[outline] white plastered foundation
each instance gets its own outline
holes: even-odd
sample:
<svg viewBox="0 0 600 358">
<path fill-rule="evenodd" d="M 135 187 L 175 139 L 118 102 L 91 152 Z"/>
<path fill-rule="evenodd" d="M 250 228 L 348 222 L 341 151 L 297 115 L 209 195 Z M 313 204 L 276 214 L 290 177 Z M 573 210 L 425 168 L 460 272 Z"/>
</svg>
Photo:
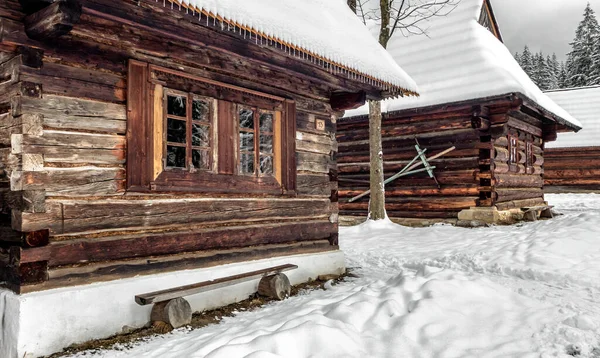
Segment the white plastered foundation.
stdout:
<svg viewBox="0 0 600 358">
<path fill-rule="evenodd" d="M 54 353 L 71 344 L 106 337 L 123 331 L 124 328 L 137 328 L 146 325 L 149 321 L 151 305 L 141 306 L 134 302 L 135 295 L 237 274 L 288 263 L 295 264 L 300 268 L 286 272 L 292 284 L 298 284 L 325 274 L 342 274 L 345 268 L 344 252 L 338 251 L 279 257 L 198 269 L 165 273 L 49 290 L 20 295 L 4 290 L 0 290 L 0 315 L 2 326 L 0 349 L 0 356 L 4 358 L 31 358 Z M 194 312 L 214 308 L 245 299 L 257 290 L 258 279 L 216 290 L 185 297 L 189 302 Z"/>
</svg>

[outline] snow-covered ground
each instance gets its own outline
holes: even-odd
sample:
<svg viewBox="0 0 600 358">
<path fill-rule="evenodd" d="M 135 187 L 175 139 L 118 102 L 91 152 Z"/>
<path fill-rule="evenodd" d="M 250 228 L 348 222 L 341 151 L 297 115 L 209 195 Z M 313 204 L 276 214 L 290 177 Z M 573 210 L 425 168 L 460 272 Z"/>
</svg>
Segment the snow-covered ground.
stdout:
<svg viewBox="0 0 600 358">
<path fill-rule="evenodd" d="M 169 358 L 192 357 L 508 357 L 558 357 L 578 354 L 583 357 L 600 357 L 600 195 L 587 194 L 583 195 L 547 195 L 547 200 L 565 214 L 552 220 L 510 226 L 469 229 L 438 225 L 428 228 L 406 228 L 388 222 L 368 223 L 355 227 L 341 228 L 340 243 L 347 256 L 348 265 L 360 276 L 322 291 L 315 291 L 272 304 L 252 312 L 241 312 L 234 317 L 224 318 L 220 324 L 194 330 L 180 329 L 166 335 L 152 338 L 129 349 L 79 353 L 77 357 L 154 357 Z"/>
</svg>

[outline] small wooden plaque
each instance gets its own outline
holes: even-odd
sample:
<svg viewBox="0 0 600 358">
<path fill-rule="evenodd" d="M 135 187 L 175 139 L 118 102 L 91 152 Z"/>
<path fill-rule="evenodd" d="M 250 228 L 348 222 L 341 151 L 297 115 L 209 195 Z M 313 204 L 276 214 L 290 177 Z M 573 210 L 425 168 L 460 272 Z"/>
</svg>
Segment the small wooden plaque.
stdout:
<svg viewBox="0 0 600 358">
<path fill-rule="evenodd" d="M 316 119 L 315 122 L 315 126 L 317 130 L 324 131 L 325 129 L 325 121 L 322 119 Z"/>
</svg>

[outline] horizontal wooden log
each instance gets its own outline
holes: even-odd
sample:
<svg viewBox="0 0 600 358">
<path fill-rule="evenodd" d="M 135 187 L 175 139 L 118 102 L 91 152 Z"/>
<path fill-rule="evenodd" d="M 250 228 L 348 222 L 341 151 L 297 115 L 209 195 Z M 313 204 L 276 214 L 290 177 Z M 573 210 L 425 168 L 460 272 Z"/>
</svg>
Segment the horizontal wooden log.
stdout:
<svg viewBox="0 0 600 358">
<path fill-rule="evenodd" d="M 297 152 L 296 155 L 297 171 L 300 172 L 323 173 L 329 173 L 330 164 L 333 164 L 329 155 L 324 155 L 313 153 L 301 152 Z"/>
<path fill-rule="evenodd" d="M 43 98 L 23 98 L 21 104 L 23 112 L 40 113 L 43 117 L 43 122 L 44 126 L 56 129 L 64 130 L 69 129 L 88 131 L 112 133 L 124 134 L 126 129 L 126 109 L 124 105 L 88 100 L 79 98 L 67 97 L 45 94 Z"/>
<path fill-rule="evenodd" d="M 577 156 L 585 153 L 586 156 L 600 156 L 600 146 L 592 146 L 590 147 L 584 147 L 562 148 L 546 148 L 545 153 L 548 157 Z"/>
<path fill-rule="evenodd" d="M 33 231 L 49 228 L 52 235 L 99 231 L 116 229 L 124 231 L 129 230 L 141 230 L 160 227 L 179 228 L 184 225 L 190 229 L 199 224 L 234 222 L 242 220 L 249 222 L 264 220 L 303 218 L 329 218 L 331 212 L 329 198 L 315 199 L 303 199 L 249 198 L 239 199 L 217 198 L 192 198 L 139 200 L 131 199 L 82 200 L 46 200 L 46 214 L 34 214 L 13 212 L 13 228 L 20 231 Z"/>
<path fill-rule="evenodd" d="M 600 178 L 582 178 L 576 177 L 574 178 L 562 178 L 558 179 L 550 178 L 544 178 L 544 182 L 546 186 L 550 185 L 559 186 L 591 186 L 600 185 Z"/>
<path fill-rule="evenodd" d="M 393 198 L 386 198 L 386 210 L 397 211 L 453 211 L 465 209 L 473 206 L 477 206 L 477 201 L 478 197 L 448 197 L 440 198 L 436 197 L 418 198 Z M 364 202 L 353 202 L 351 203 L 343 202 L 338 203 L 342 212 L 346 210 L 367 210 L 369 205 L 368 200 Z"/>
<path fill-rule="evenodd" d="M 147 236 L 105 238 L 101 240 L 90 239 L 86 241 L 78 240 L 74 242 L 58 242 L 42 247 L 23 250 L 21 254 L 21 262 L 48 261 L 50 267 L 79 263 L 107 261 L 129 258 L 174 254 L 204 250 L 213 250 L 269 244 L 277 244 L 301 241 L 310 241 L 326 239 L 337 230 L 337 226 L 327 221 L 313 221 L 309 222 L 260 225 L 250 225 L 242 227 L 231 227 L 206 230 L 195 232 L 177 232 Z"/>
<path fill-rule="evenodd" d="M 541 124 L 540 122 L 540 126 L 536 126 L 515 118 L 511 116 L 508 121 L 508 125 L 513 128 L 520 130 L 537 137 L 541 137 L 542 135 L 542 131 Z"/>
<path fill-rule="evenodd" d="M 516 208 L 529 207 L 535 206 L 544 205 L 544 201 L 543 198 L 531 198 L 533 199 L 515 200 L 502 203 L 496 203 L 495 206 L 496 206 L 498 210 L 507 210 Z"/>
<path fill-rule="evenodd" d="M 82 9 L 80 3 L 76 0 L 63 0 L 54 2 L 47 6 L 29 15 L 24 18 L 25 30 L 28 36 L 33 39 L 40 40 L 45 40 L 54 39 L 60 36 L 67 34 L 79 20 Z"/>
<path fill-rule="evenodd" d="M 494 203 L 500 203 L 510 201 L 527 199 L 538 198 L 543 198 L 543 192 L 541 188 L 511 189 L 500 188 L 496 188 L 494 192 L 495 194 L 495 198 Z"/>
<path fill-rule="evenodd" d="M 420 146 L 424 148 L 428 148 L 435 144 L 443 145 L 447 148 L 461 142 L 478 141 L 480 136 L 478 131 L 471 129 L 467 129 L 465 130 L 456 130 L 446 131 L 442 133 L 438 133 L 434 132 L 415 135 L 408 135 L 391 138 L 382 138 L 382 143 L 384 150 L 387 146 L 387 143 L 393 143 L 393 146 L 400 147 L 415 146 L 415 137 L 419 140 Z M 358 151 L 368 150 L 369 146 L 368 140 L 363 140 L 359 141 L 344 142 L 338 140 L 339 152 Z"/>
<path fill-rule="evenodd" d="M 46 168 L 42 171 L 32 172 L 22 172 L 18 183 L 14 185 L 14 190 L 46 190 L 46 194 L 50 196 L 55 195 L 76 195 L 91 196 L 107 194 L 115 194 L 119 192 L 123 192 L 125 187 L 125 171 L 121 168 L 106 168 L 84 167 L 78 167 L 76 168 Z"/>
<path fill-rule="evenodd" d="M 433 166 L 435 166 L 434 172 L 441 170 L 453 170 L 476 169 L 478 166 L 478 157 L 464 158 L 446 158 L 442 157 L 428 162 Z M 368 173 L 370 169 L 370 163 L 362 163 L 360 164 L 338 164 L 338 169 L 339 173 L 347 174 L 358 173 Z M 400 161 L 398 162 L 384 162 L 384 173 L 392 172 L 396 173 L 403 169 L 410 161 Z"/>
<path fill-rule="evenodd" d="M 410 160 L 416 156 L 416 150 L 413 146 L 402 148 L 385 148 L 385 153 L 383 153 L 384 161 L 391 161 Z M 352 163 L 365 163 L 369 162 L 369 154 L 365 152 L 345 152 L 337 154 L 337 161 L 339 164 Z M 479 148 L 469 148 L 467 149 L 457 149 L 443 156 L 445 158 L 477 157 L 479 154 Z M 437 146 L 428 148 L 427 154 L 430 155 L 435 154 L 448 148 L 445 146 Z"/>
<path fill-rule="evenodd" d="M 274 257 L 332 251 L 337 250 L 337 246 L 330 245 L 328 239 L 319 241 L 303 242 L 290 244 L 268 245 L 245 248 L 210 251 L 202 251 L 195 253 L 188 253 L 169 256 L 158 259 L 149 260 L 145 258 L 121 261 L 112 261 L 104 263 L 95 263 L 82 266 L 53 268 L 48 270 L 48 281 L 40 284 L 25 285 L 21 287 L 20 293 L 26 293 L 60 287 L 66 287 L 119 279 L 141 275 L 146 275 L 221 265 L 238 262 L 243 262 Z"/>
<path fill-rule="evenodd" d="M 331 183 L 328 175 L 297 175 L 297 193 L 300 195 L 329 196 L 331 189 Z"/>
<path fill-rule="evenodd" d="M 543 178 L 539 175 L 526 175 L 504 174 L 500 174 L 494 173 L 494 185 L 499 188 L 516 188 L 520 187 L 535 188 L 541 188 L 543 185 Z"/>
<path fill-rule="evenodd" d="M 387 188 L 385 192 L 386 198 L 395 197 L 422 196 L 475 196 L 479 194 L 479 189 L 477 186 L 451 187 L 438 188 L 434 186 L 432 187 L 412 187 L 404 188 L 394 187 L 393 189 Z M 344 200 L 341 198 L 350 198 L 358 195 L 364 192 L 367 188 L 361 189 L 338 190 L 338 194 L 341 200 Z"/>
<path fill-rule="evenodd" d="M 428 219 L 441 219 L 456 218 L 458 213 L 461 210 L 451 211 L 437 211 L 439 212 L 431 211 L 402 211 L 390 210 L 386 207 L 386 212 L 389 217 L 394 218 L 405 218 Z M 366 218 L 368 211 L 366 210 L 342 210 L 339 215 L 350 216 L 361 216 Z"/>
<path fill-rule="evenodd" d="M 553 170 L 566 169 L 578 169 L 583 168 L 596 169 L 600 169 L 600 156 L 597 158 L 589 157 L 583 154 L 578 157 L 567 157 L 547 158 L 544 163 L 544 167 L 546 170 L 555 169 Z"/>
<path fill-rule="evenodd" d="M 547 179 L 577 178 L 592 178 L 600 176 L 600 169 L 565 169 L 561 170 L 553 169 L 546 169 L 544 172 L 544 177 Z"/>
</svg>

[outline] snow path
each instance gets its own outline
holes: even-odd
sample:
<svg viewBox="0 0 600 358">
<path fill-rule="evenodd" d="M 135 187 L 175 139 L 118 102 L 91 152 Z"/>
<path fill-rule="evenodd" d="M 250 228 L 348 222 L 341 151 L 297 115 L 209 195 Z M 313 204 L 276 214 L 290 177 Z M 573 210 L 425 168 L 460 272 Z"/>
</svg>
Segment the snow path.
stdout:
<svg viewBox="0 0 600 358">
<path fill-rule="evenodd" d="M 567 351 L 579 350 L 582 357 L 600 357 L 600 207 L 600 195 L 547 195 L 547 200 L 565 214 L 552 220 L 512 226 L 469 229 L 440 225 L 421 229 L 401 227 L 388 222 L 369 223 L 340 230 L 340 241 L 348 262 L 360 276 L 323 291 L 315 291 L 272 304 L 254 312 L 241 312 L 234 317 L 226 318 L 219 324 L 195 330 L 179 329 L 167 335 L 151 338 L 128 349 L 79 353 L 77 357 L 375 357 L 568 357 Z"/>
</svg>

